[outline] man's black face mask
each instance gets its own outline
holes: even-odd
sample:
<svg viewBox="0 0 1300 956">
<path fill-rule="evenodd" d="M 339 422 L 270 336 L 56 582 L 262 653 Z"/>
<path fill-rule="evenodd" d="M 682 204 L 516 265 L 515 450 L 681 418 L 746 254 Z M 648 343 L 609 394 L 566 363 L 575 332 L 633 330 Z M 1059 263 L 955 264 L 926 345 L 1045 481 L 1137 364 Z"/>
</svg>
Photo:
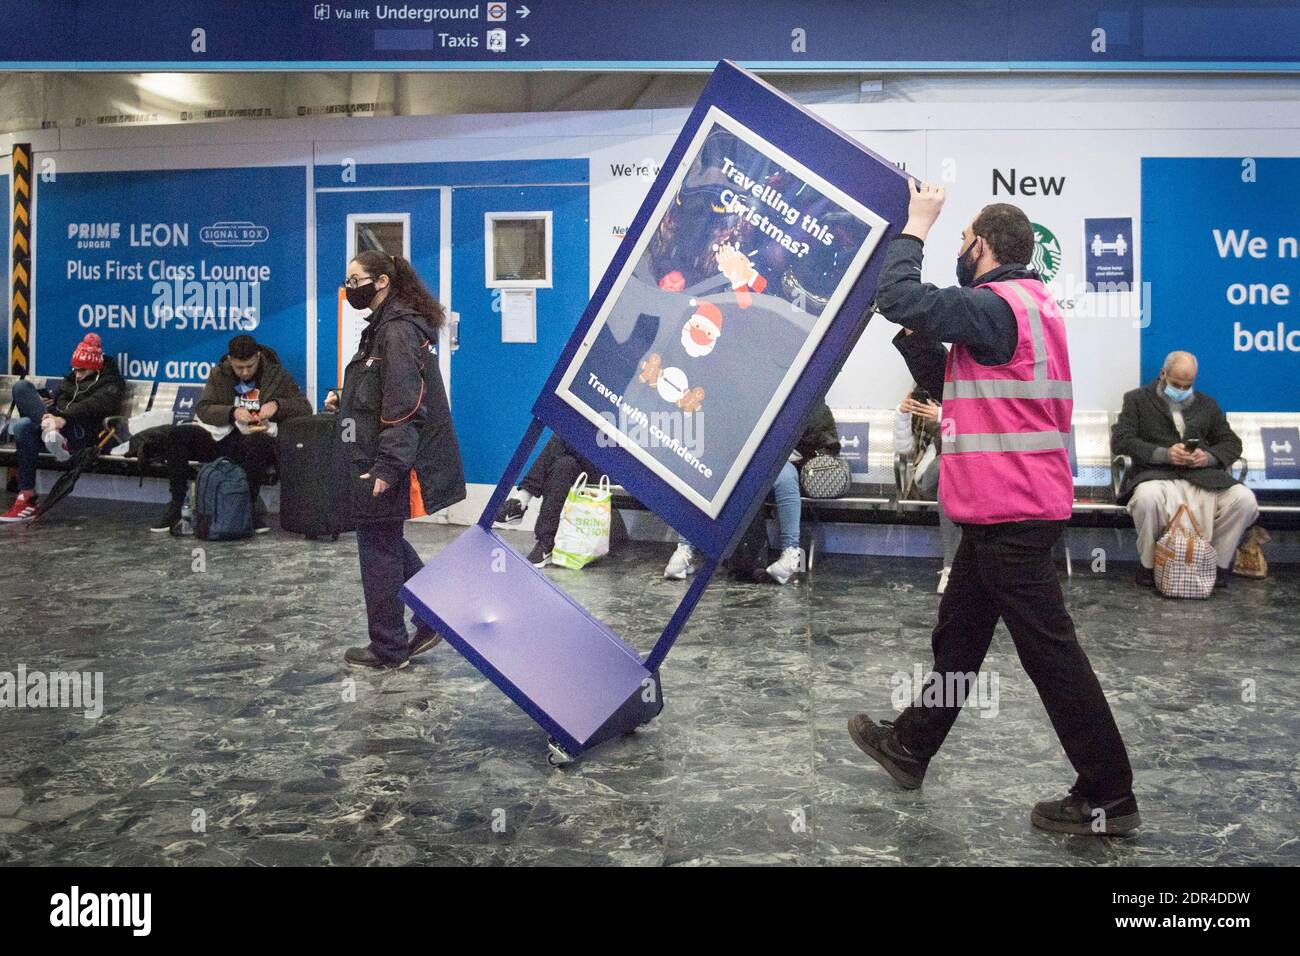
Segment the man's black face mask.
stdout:
<svg viewBox="0 0 1300 956">
<path fill-rule="evenodd" d="M 976 274 L 976 258 L 967 258 L 978 240 L 976 236 L 961 254 L 957 257 L 956 272 L 959 285 L 966 287 L 973 285 Z"/>
</svg>

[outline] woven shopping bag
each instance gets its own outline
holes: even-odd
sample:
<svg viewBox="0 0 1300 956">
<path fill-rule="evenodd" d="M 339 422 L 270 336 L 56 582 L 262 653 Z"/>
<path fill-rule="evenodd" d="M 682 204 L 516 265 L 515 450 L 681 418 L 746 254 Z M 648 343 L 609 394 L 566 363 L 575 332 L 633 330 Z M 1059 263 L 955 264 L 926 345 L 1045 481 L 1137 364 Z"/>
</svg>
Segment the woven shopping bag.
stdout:
<svg viewBox="0 0 1300 956">
<path fill-rule="evenodd" d="M 1233 573 L 1247 578 L 1262 579 L 1268 577 L 1268 563 L 1261 546 L 1271 540 L 1268 533 L 1263 527 L 1253 526 L 1247 533 L 1243 541 L 1237 550 L 1233 567 Z"/>
<path fill-rule="evenodd" d="M 584 471 L 577 478 L 568 493 L 561 515 L 551 559 L 552 564 L 572 569 L 580 569 L 608 553 L 612 514 L 610 482 L 607 476 L 602 476 L 599 486 L 588 487 L 587 476 Z"/>
<path fill-rule="evenodd" d="M 1213 591 L 1217 572 L 1217 555 L 1209 541 L 1205 539 L 1186 505 L 1181 505 L 1156 545 L 1154 557 L 1154 574 L 1157 590 L 1166 597 L 1207 599 Z"/>
</svg>

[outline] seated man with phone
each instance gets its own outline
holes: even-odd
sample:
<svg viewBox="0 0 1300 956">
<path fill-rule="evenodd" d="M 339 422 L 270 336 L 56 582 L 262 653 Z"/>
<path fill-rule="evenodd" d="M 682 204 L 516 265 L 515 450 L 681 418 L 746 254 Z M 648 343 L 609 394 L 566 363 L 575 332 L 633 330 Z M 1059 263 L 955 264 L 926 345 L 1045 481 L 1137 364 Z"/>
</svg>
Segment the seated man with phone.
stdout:
<svg viewBox="0 0 1300 956">
<path fill-rule="evenodd" d="M 1242 455 L 1242 443 L 1213 397 L 1194 390 L 1198 361 L 1190 352 L 1176 351 L 1168 354 L 1159 378 L 1147 386 L 1127 393 L 1112 433 L 1112 451 L 1132 458 L 1118 502 L 1127 506 L 1136 526 L 1140 564 L 1136 581 L 1141 586 L 1154 586 L 1154 550 L 1156 542 L 1181 505 L 1186 505 L 1202 534 L 1209 539 L 1216 552 L 1218 565 L 1217 586 L 1224 586 L 1240 539 L 1257 518 L 1258 508 L 1254 494 L 1232 476 L 1230 468 Z"/>
</svg>

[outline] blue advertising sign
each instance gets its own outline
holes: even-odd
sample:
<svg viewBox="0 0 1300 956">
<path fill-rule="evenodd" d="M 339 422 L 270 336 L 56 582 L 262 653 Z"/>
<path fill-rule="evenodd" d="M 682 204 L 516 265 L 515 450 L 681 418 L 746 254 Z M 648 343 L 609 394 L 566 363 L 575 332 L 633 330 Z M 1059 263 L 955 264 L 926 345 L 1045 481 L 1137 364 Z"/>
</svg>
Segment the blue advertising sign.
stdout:
<svg viewBox="0 0 1300 956">
<path fill-rule="evenodd" d="M 1133 247 L 1133 221 L 1131 217 L 1118 218 L 1091 218 L 1084 221 L 1085 281 L 1096 290 L 1106 290 L 1127 291 L 1132 289 L 1134 280 Z"/>
<path fill-rule="evenodd" d="M 1262 427 L 1261 435 L 1265 459 L 1265 477 L 1269 480 L 1293 480 L 1300 479 L 1300 427 Z"/>
<path fill-rule="evenodd" d="M 228 339 L 244 331 L 274 350 L 301 386 L 306 375 L 305 169 L 295 166 L 66 173 L 38 185 L 39 217 L 35 298 L 37 371 L 46 375 L 64 371 L 74 348 L 87 332 L 97 332 L 125 378 L 202 383 L 211 367 L 225 355 Z"/>
<path fill-rule="evenodd" d="M 744 531 L 801 432 L 805 417 L 826 392 L 868 319 L 883 247 L 906 218 L 908 178 L 895 167 L 733 65 L 723 63 L 689 117 L 541 394 L 532 413 L 713 559 L 722 559 Z"/>
<path fill-rule="evenodd" d="M 1161 0 L 928 0 L 923 4 L 845 2 L 841 0 L 716 0 L 707 4 L 685 4 L 677 0 L 640 0 L 636 3 L 529 0 L 474 2 L 280 0 L 272 7 L 261 0 L 133 0 L 111 4 L 77 0 L 0 0 L 0 22 L 13 26 L 0 37 L 0 64 L 11 70 L 475 70 L 574 69 L 607 71 L 708 70 L 725 57 L 754 69 L 783 70 L 1233 70 L 1294 70 L 1300 68 L 1300 11 L 1288 3 L 1254 4 L 1246 17 L 1232 4 L 1187 5 Z"/>
<path fill-rule="evenodd" d="M 431 627 L 549 732 L 553 757 L 564 760 L 650 720 L 663 709 L 659 669 L 721 560 L 734 547 L 783 467 L 815 403 L 822 401 L 867 323 L 887 240 L 898 233 L 908 208 L 908 179 L 896 167 L 752 75 L 725 61 L 718 66 L 684 126 L 532 409 L 533 419 L 477 523 L 451 543 L 404 585 L 403 598 L 419 620 Z M 493 530 L 493 521 L 545 427 L 690 540 L 705 558 L 648 656 L 642 654 L 572 599 Z"/>
<path fill-rule="evenodd" d="M 1300 158 L 1143 158 L 1142 163 L 1142 266 L 1144 287 L 1149 284 L 1150 306 L 1141 335 L 1141 369 L 1144 383 L 1156 378 L 1168 352 L 1186 349 L 1199 357 L 1196 390 L 1212 395 L 1226 411 L 1291 412 L 1300 408 L 1300 386 L 1294 371 L 1300 355 L 1300 322 L 1296 318 L 1296 298 L 1300 293 L 1300 190 Z"/>
<path fill-rule="evenodd" d="M 710 517 L 717 516 L 885 230 L 886 220 L 714 106 L 693 135 L 684 160 L 668 184 L 554 393 Z"/>
</svg>

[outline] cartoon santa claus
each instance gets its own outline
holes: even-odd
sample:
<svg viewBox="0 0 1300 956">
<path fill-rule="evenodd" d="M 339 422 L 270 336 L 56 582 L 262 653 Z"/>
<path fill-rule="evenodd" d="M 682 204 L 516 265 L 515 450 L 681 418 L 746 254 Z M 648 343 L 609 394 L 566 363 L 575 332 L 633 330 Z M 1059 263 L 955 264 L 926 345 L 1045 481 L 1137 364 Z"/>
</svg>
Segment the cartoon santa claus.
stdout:
<svg viewBox="0 0 1300 956">
<path fill-rule="evenodd" d="M 682 328 L 681 344 L 689 356 L 698 358 L 707 355 L 713 350 L 722 330 L 723 318 L 721 310 L 712 303 L 691 299 L 690 303 L 693 309 L 693 313 Z"/>
</svg>

